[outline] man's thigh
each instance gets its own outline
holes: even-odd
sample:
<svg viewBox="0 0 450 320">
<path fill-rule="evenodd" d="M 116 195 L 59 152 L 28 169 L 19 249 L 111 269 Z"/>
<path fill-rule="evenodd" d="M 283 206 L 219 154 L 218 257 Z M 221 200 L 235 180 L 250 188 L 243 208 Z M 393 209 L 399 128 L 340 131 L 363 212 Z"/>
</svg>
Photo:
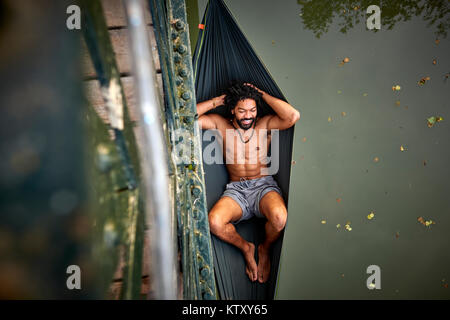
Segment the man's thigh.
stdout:
<svg viewBox="0 0 450 320">
<path fill-rule="evenodd" d="M 209 214 L 211 221 L 211 218 L 220 220 L 223 223 L 227 223 L 237 221 L 242 217 L 243 212 L 239 204 L 235 200 L 228 196 L 222 196 L 216 203 L 210 211 Z"/>
</svg>

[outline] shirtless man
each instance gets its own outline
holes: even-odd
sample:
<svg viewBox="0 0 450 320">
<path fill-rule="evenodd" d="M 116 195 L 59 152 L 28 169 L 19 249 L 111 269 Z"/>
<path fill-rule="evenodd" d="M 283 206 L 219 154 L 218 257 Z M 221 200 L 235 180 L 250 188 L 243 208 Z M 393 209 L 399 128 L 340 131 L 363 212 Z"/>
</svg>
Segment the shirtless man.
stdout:
<svg viewBox="0 0 450 320">
<path fill-rule="evenodd" d="M 199 118 L 199 124 L 202 129 L 215 129 L 219 131 L 223 140 L 223 152 L 227 159 L 227 169 L 231 180 L 222 196 L 209 213 L 209 222 L 211 232 L 222 240 L 234 245 L 242 251 L 246 264 L 246 272 L 251 281 L 267 282 L 270 272 L 270 259 L 269 252 L 271 244 L 278 238 L 286 223 L 287 217 L 287 210 L 279 188 L 271 175 L 264 175 L 264 169 L 268 167 L 261 162 L 261 154 L 253 161 L 248 161 L 252 156 L 255 150 L 266 150 L 263 156 L 267 156 L 268 145 L 270 144 L 270 130 L 274 129 L 283 130 L 292 126 L 300 119 L 300 113 L 288 103 L 272 96 L 248 83 L 242 83 L 231 86 L 224 95 L 197 104 L 197 111 Z M 236 231 L 234 224 L 255 216 L 268 219 L 265 225 L 265 241 L 258 246 L 258 265 L 254 259 L 255 248 L 254 244 L 243 239 Z M 258 104 L 261 98 L 275 111 L 276 115 L 268 115 L 258 118 Z M 210 110 L 222 105 L 229 106 L 230 120 L 217 114 L 204 114 Z M 267 146 L 261 146 L 258 135 L 268 132 L 266 140 Z M 244 163 L 238 161 L 228 161 L 230 158 L 235 160 L 240 151 L 245 155 Z M 232 144 L 230 140 L 229 131 L 237 133 Z M 252 137 L 255 141 L 251 143 Z"/>
</svg>

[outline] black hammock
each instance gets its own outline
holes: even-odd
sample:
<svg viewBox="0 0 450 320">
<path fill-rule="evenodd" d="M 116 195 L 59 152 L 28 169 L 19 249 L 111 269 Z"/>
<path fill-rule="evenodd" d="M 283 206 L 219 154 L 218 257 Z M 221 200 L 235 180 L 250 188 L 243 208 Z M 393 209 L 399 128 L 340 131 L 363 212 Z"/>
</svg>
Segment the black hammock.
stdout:
<svg viewBox="0 0 450 320">
<path fill-rule="evenodd" d="M 209 0 L 201 23 L 199 27 L 199 36 L 195 50 L 193 60 L 195 79 L 196 97 L 198 102 L 204 101 L 223 94 L 224 90 L 233 81 L 243 81 L 251 83 L 275 97 L 286 100 L 267 70 L 254 51 L 235 21 L 230 12 L 222 0 Z M 275 292 L 282 240 L 283 235 L 272 245 L 271 269 L 269 281 L 264 284 L 250 281 L 245 272 L 245 264 L 242 254 L 236 247 L 224 242 L 212 235 L 215 274 L 218 291 L 221 299 L 273 299 Z M 292 153 L 293 127 L 286 130 L 280 131 L 280 153 L 279 171 L 274 177 L 282 191 L 287 206 Z M 204 165 L 208 212 L 219 199 L 223 192 L 228 181 L 228 175 L 225 165 L 221 164 Z M 245 239 L 254 243 L 256 247 L 264 240 L 264 220 L 254 218 L 236 225 L 237 232 Z M 275 113 L 268 105 L 263 103 L 262 108 L 262 114 Z M 209 112 L 225 115 L 225 107 L 221 106 Z M 211 142 L 203 142 L 204 149 Z"/>
</svg>

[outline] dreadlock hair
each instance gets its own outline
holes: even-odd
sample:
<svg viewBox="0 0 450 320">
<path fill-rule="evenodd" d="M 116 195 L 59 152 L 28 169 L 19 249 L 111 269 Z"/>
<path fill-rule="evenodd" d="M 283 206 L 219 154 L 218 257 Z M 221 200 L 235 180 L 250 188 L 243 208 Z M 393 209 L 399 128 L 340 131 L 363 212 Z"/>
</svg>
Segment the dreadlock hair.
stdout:
<svg viewBox="0 0 450 320">
<path fill-rule="evenodd" d="M 227 114 L 228 118 L 232 118 L 231 110 L 234 109 L 239 101 L 247 99 L 251 99 L 255 100 L 257 107 L 257 113 L 261 116 L 261 101 L 262 95 L 259 91 L 255 89 L 250 86 L 243 84 L 246 82 L 238 81 L 234 81 L 225 91 L 226 96 L 224 101 L 227 108 Z"/>
</svg>

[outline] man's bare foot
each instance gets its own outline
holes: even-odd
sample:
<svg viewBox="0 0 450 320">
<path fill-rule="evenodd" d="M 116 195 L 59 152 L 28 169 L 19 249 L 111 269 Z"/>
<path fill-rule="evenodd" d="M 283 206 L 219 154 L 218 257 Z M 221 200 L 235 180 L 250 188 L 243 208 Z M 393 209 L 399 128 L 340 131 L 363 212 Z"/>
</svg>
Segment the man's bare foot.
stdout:
<svg viewBox="0 0 450 320">
<path fill-rule="evenodd" d="M 260 283 L 264 283 L 268 280 L 270 272 L 270 262 L 269 249 L 264 247 L 263 245 L 259 245 L 258 248 L 258 265 L 257 270 L 258 276 L 258 280 Z"/>
<path fill-rule="evenodd" d="M 244 258 L 246 263 L 246 273 L 251 281 L 255 281 L 257 280 L 258 272 L 257 265 L 254 256 L 255 251 L 255 247 L 254 244 L 249 242 L 248 245 L 249 243 L 248 249 L 243 251 Z"/>
</svg>

